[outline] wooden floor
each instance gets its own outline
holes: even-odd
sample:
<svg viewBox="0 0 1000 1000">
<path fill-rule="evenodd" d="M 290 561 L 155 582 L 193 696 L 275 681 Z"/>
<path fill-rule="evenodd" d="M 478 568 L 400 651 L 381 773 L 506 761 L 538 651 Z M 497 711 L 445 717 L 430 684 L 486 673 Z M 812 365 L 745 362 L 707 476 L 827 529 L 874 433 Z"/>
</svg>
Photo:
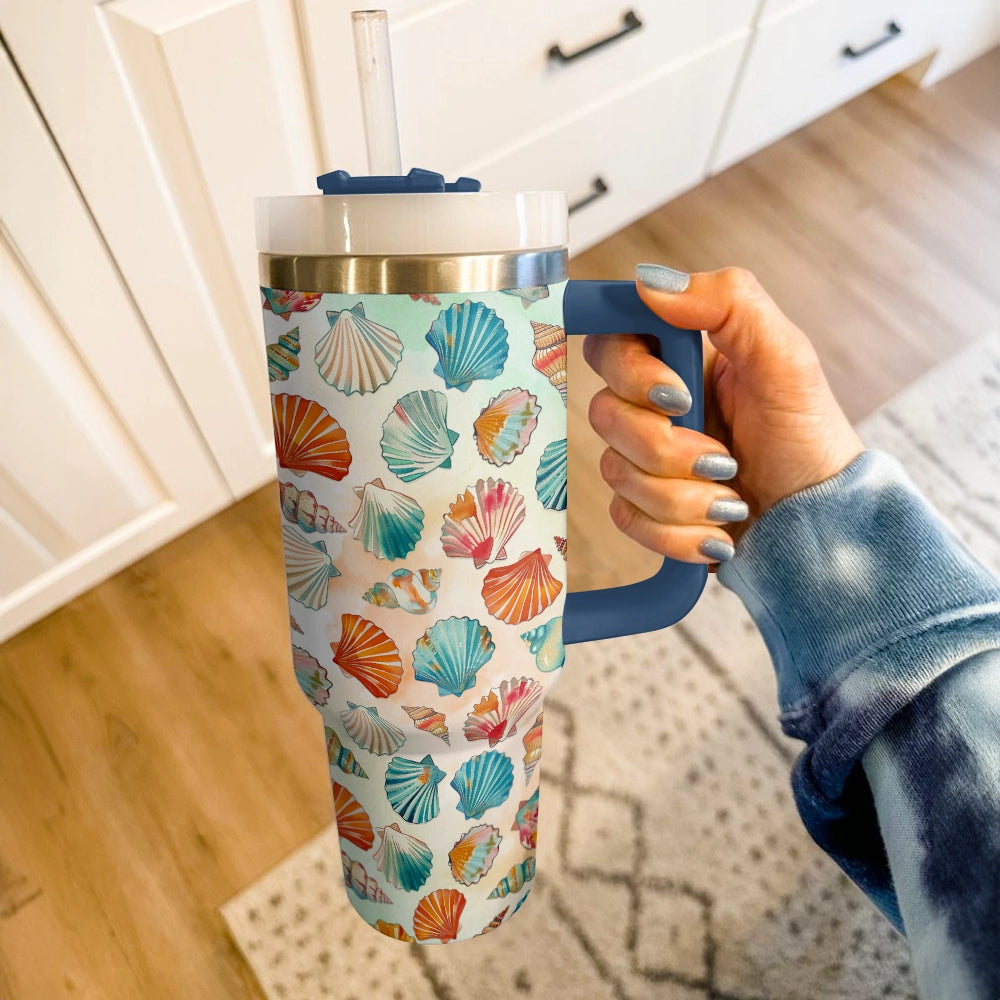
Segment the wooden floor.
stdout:
<svg viewBox="0 0 1000 1000">
<path fill-rule="evenodd" d="M 216 907 L 330 822 L 331 806 L 320 719 L 296 689 L 289 660 L 288 631 L 275 492 L 266 488 L 0 646 L 0 997 L 4 1000 L 216 1000 L 262 996 L 224 929 Z M 860 418 L 964 344 L 1000 325 L 1000 50 L 927 92 L 896 79 L 710 181 L 572 262 L 575 277 L 629 278 L 640 259 L 696 270 L 737 263 L 753 268 L 790 315 L 813 337 L 836 390 L 852 418 Z M 572 496 L 586 499 L 574 507 L 570 538 L 576 587 L 636 579 L 651 567 L 626 543 L 606 542 L 606 492 L 593 471 L 600 448 L 582 419 L 594 382 L 577 356 L 571 371 L 573 415 Z"/>
</svg>

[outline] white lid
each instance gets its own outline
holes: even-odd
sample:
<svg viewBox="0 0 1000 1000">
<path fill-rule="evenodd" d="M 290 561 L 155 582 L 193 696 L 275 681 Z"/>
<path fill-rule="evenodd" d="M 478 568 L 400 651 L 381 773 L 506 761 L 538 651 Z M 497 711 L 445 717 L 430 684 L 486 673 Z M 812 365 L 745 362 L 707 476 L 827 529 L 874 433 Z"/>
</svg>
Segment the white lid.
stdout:
<svg viewBox="0 0 1000 1000">
<path fill-rule="evenodd" d="M 534 192 L 457 192 L 259 197 L 255 203 L 257 246 L 261 253 L 292 256 L 499 253 L 566 247 L 568 237 L 567 195 L 561 191 Z"/>
</svg>

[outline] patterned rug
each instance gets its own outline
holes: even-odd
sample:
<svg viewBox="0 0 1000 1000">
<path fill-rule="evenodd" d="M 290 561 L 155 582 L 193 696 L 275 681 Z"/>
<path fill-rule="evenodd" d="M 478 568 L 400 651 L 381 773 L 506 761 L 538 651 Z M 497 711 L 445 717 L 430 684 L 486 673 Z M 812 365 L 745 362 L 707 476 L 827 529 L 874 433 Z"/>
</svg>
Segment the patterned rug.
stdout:
<svg viewBox="0 0 1000 1000">
<path fill-rule="evenodd" d="M 772 668 L 765 647 L 739 600 L 710 578 L 704 596 L 686 620 L 662 632 L 571 647 L 564 684 L 546 703 L 538 873 L 527 903 L 509 927 L 462 945 L 426 947 L 388 941 L 362 922 L 345 898 L 335 826 L 331 826 L 221 908 L 234 937 L 270 998 L 358 1000 L 375 995 L 386 1000 L 489 1000 L 519 996 L 572 1000 L 864 1000 L 916 997 L 905 944 L 804 833 L 792 803 L 787 773 L 799 747 L 779 732 Z M 859 428 L 867 445 L 894 453 L 980 559 L 1000 573 L 1000 334 L 978 341 L 878 411 Z M 628 753 L 609 750 L 627 732 Z M 571 708 L 565 687 L 580 695 Z"/>
</svg>

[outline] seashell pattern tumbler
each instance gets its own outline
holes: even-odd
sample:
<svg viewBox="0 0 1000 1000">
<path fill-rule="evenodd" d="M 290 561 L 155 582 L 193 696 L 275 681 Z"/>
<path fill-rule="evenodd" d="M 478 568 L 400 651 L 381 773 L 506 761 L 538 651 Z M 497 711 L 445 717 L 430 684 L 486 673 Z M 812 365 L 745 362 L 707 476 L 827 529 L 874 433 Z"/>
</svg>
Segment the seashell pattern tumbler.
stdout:
<svg viewBox="0 0 1000 1000">
<path fill-rule="evenodd" d="M 535 876 L 544 697 L 563 671 L 566 643 L 658 629 L 679 620 L 696 602 L 706 579 L 706 568 L 667 561 L 652 579 L 623 587 L 567 594 L 567 333 L 639 332 L 657 335 L 663 358 L 689 385 L 695 405 L 678 423 L 701 430 L 701 334 L 668 327 L 642 305 L 631 282 L 567 282 L 566 199 L 562 192 L 487 194 L 467 178 L 447 186 L 440 175 L 415 170 L 406 178 L 351 178 L 340 172 L 320 178 L 321 196 L 260 199 L 257 227 L 294 669 L 300 688 L 322 716 L 346 890 L 355 910 L 375 929 L 402 942 L 445 943 L 475 938 L 509 920 L 528 896 Z"/>
</svg>

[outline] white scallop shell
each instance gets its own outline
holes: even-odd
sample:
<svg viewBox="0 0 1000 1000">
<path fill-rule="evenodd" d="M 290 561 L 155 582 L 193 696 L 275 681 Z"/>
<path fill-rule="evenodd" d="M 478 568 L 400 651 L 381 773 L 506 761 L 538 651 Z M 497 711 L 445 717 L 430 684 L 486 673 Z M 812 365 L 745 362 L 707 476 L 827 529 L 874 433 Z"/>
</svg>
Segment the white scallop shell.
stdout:
<svg viewBox="0 0 1000 1000">
<path fill-rule="evenodd" d="M 340 311 L 327 311 L 327 317 L 331 324 L 329 331 L 316 343 L 315 357 L 320 374 L 327 383 L 348 394 L 372 392 L 392 378 L 402 356 L 402 342 L 395 332 L 372 321 L 365 316 L 363 304 L 359 302 L 353 308 Z"/>
<path fill-rule="evenodd" d="M 327 603 L 329 582 L 333 578 L 341 575 L 327 551 L 325 543 L 321 541 L 311 542 L 292 526 L 284 523 L 282 529 L 287 587 L 291 597 L 310 609 L 317 610 Z"/>
<path fill-rule="evenodd" d="M 402 746 L 406 739 L 405 733 L 398 727 L 382 718 L 376 708 L 356 705 L 348 701 L 348 709 L 340 712 L 341 718 L 347 731 L 359 746 L 377 755 L 389 755 Z"/>
</svg>

